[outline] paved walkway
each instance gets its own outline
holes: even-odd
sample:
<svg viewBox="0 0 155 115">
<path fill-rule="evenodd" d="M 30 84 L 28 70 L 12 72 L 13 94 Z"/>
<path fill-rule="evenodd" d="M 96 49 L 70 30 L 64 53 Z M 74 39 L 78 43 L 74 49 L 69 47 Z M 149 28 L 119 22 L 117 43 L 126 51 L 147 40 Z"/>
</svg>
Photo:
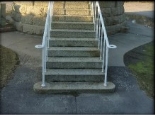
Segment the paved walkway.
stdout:
<svg viewBox="0 0 155 115">
<path fill-rule="evenodd" d="M 4 87 L 1 93 L 1 113 L 6 114 L 43 114 L 47 113 L 60 114 L 62 113 L 67 114 L 86 114 L 84 113 L 91 114 L 107 113 L 115 114 L 113 113 L 124 114 L 131 114 L 136 113 L 147 114 L 154 113 L 154 100 L 146 95 L 144 91 L 140 89 L 134 76 L 124 65 L 123 58 L 124 53 L 132 49 L 141 45 L 149 42 L 153 40 L 153 29 L 146 27 L 142 25 L 131 23 L 129 20 L 128 24 L 131 29 L 126 33 L 120 33 L 109 37 L 111 43 L 117 45 L 118 49 L 111 49 L 110 52 L 109 59 L 108 80 L 113 82 L 116 86 L 116 90 L 114 93 L 98 94 L 79 94 L 75 95 L 41 94 L 35 94 L 33 90 L 33 84 L 41 80 L 41 50 L 33 48 L 36 44 L 40 44 L 42 37 L 38 36 L 29 35 L 23 34 L 19 32 L 9 32 L 1 34 L 1 44 L 17 52 L 19 56 L 20 60 L 20 65 L 16 69 L 14 73 L 12 74 L 13 78 L 6 87 Z"/>
<path fill-rule="evenodd" d="M 110 49 L 109 60 L 109 66 L 125 66 L 123 60 L 123 58 L 124 54 L 130 50 L 134 49 L 134 48 L 144 44 L 152 41 L 154 37 L 154 32 L 152 28 L 149 28 L 143 25 L 138 24 L 134 23 L 131 22 L 133 21 L 128 21 L 128 25 L 129 29 L 127 33 L 120 33 L 110 36 L 109 35 L 109 40 L 111 44 L 114 44 L 118 47 L 115 49 Z"/>
</svg>

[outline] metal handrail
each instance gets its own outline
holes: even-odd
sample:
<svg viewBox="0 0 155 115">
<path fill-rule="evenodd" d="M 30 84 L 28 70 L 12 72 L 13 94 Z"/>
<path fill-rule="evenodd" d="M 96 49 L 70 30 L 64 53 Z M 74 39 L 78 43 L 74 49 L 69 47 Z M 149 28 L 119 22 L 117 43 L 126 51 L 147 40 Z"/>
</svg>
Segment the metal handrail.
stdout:
<svg viewBox="0 0 155 115">
<path fill-rule="evenodd" d="M 35 48 L 41 48 L 42 50 L 42 82 L 41 86 L 44 87 L 45 85 L 45 77 L 46 67 L 47 55 L 48 57 L 47 49 L 49 46 L 50 33 L 51 27 L 52 18 L 53 12 L 53 6 L 54 2 L 49 2 L 48 5 L 47 13 L 46 20 L 44 28 L 43 39 L 42 40 L 42 44 L 36 45 L 35 44 Z"/>
<path fill-rule="evenodd" d="M 109 44 L 109 40 L 108 39 L 106 30 L 103 17 L 101 11 L 100 6 L 98 1 L 94 1 L 96 2 L 92 2 L 92 5 L 93 9 L 92 7 L 94 14 L 94 22 L 95 26 L 94 30 L 96 31 L 96 38 L 98 41 L 98 47 L 100 50 L 100 58 L 102 61 L 102 72 L 104 72 L 104 86 L 107 86 L 107 78 L 108 62 L 108 58 L 109 48 L 117 48 L 117 46 L 115 45 Z"/>
</svg>

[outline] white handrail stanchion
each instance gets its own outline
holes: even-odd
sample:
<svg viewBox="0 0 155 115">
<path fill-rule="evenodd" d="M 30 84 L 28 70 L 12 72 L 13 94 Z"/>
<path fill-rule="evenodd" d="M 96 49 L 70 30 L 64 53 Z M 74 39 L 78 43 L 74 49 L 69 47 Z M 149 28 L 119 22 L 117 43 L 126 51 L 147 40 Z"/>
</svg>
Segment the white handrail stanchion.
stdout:
<svg viewBox="0 0 155 115">
<path fill-rule="evenodd" d="M 43 47 L 42 50 L 42 67 L 43 65 L 42 70 L 42 82 L 41 86 L 44 87 L 45 85 L 45 63 L 44 65 L 45 61 L 44 63 L 45 60 L 43 60 L 45 56 L 43 55 L 45 55 L 45 51 Z"/>
</svg>

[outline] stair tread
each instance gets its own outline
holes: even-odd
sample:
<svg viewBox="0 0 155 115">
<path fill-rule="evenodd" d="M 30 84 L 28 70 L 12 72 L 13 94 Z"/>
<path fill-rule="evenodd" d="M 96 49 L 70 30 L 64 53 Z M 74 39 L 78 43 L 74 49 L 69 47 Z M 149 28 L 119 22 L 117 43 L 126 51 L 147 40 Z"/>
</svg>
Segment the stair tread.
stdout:
<svg viewBox="0 0 155 115">
<path fill-rule="evenodd" d="M 102 62 L 102 59 L 101 61 L 99 57 L 48 57 L 47 63 L 48 62 Z"/>
<path fill-rule="evenodd" d="M 49 39 L 52 40 L 60 40 L 71 41 L 69 40 L 74 41 L 98 41 L 94 38 L 59 38 L 53 37 Z"/>
<path fill-rule="evenodd" d="M 63 21 L 65 22 L 59 21 L 53 21 L 52 24 L 54 23 L 55 25 L 55 23 L 58 24 L 56 23 L 61 24 L 95 24 L 92 22 L 69 22 Z"/>
<path fill-rule="evenodd" d="M 56 14 L 52 16 L 55 17 L 61 17 L 59 16 L 66 17 L 94 17 L 90 15 L 60 15 L 62 14 L 58 15 Z"/>
<path fill-rule="evenodd" d="M 94 50 L 92 51 L 96 50 L 98 51 L 100 50 L 96 47 L 49 47 L 48 50 L 81 50 L 79 51 L 87 50 L 89 51 Z"/>
<path fill-rule="evenodd" d="M 77 10 L 80 11 L 78 10 L 85 11 L 83 10 L 91 11 L 91 9 L 89 8 L 54 8 L 54 10 L 69 10 L 74 11 L 72 10 Z"/>
<path fill-rule="evenodd" d="M 63 75 L 103 75 L 104 74 L 101 69 L 47 69 L 47 72 L 46 70 L 45 75 L 56 75 L 54 74 Z"/>
<path fill-rule="evenodd" d="M 69 4 L 81 3 L 84 4 L 82 3 L 89 4 L 89 1 L 81 1 L 83 2 L 79 1 L 67 1 L 64 3 Z"/>
<path fill-rule="evenodd" d="M 51 31 L 55 32 L 54 31 L 67 32 L 96 32 L 93 30 L 83 30 L 79 29 L 81 30 L 71 29 L 53 29 Z"/>
</svg>

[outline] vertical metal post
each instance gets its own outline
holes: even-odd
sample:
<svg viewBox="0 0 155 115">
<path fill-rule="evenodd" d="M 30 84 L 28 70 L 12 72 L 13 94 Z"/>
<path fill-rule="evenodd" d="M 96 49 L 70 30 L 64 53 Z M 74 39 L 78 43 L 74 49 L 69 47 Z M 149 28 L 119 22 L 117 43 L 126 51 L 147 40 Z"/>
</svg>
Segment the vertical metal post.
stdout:
<svg viewBox="0 0 155 115">
<path fill-rule="evenodd" d="M 43 46 L 42 51 L 42 82 L 41 86 L 44 87 L 45 87 L 45 67 L 44 58 L 45 52 L 45 48 Z"/>
<path fill-rule="evenodd" d="M 100 41 L 101 43 L 100 38 L 100 17 L 98 17 L 99 21 L 98 19 L 98 49 L 100 49 Z"/>
<path fill-rule="evenodd" d="M 100 56 L 100 60 L 102 60 L 103 54 L 103 31 L 101 31 L 101 43 Z M 102 30 L 102 29 L 101 28 L 101 30 Z"/>
<path fill-rule="evenodd" d="M 47 32 L 46 34 L 45 38 L 46 37 L 45 45 L 44 48 L 45 46 L 44 51 L 44 72 L 46 72 L 46 62 L 48 58 L 48 54 L 47 51 L 48 51 L 47 47 L 48 49 L 47 44 Z"/>
<path fill-rule="evenodd" d="M 50 34 L 50 24 L 49 26 L 50 22 L 50 15 L 48 15 L 47 18 L 48 18 L 47 21 L 47 33 L 46 31 L 47 35 L 47 39 L 46 37 L 47 44 L 48 49 L 49 48 L 49 44 Z M 48 12 L 49 14 L 49 11 Z"/>
<path fill-rule="evenodd" d="M 102 66 L 102 72 L 104 72 L 105 60 L 105 51 L 106 49 L 105 44 L 106 46 L 105 41 L 105 36 L 104 38 L 103 49 L 102 47 L 103 51 L 102 56 L 103 54 L 102 61 L 103 59 Z"/>
<path fill-rule="evenodd" d="M 49 26 L 48 26 L 46 39 L 47 44 L 47 48 L 49 48 L 49 41 L 50 37 Z"/>
<path fill-rule="evenodd" d="M 96 40 L 98 40 L 98 18 L 96 18 Z"/>
<path fill-rule="evenodd" d="M 108 64 L 108 51 L 109 49 L 106 45 L 106 55 L 105 59 L 106 57 L 105 62 L 105 75 L 104 86 L 107 86 L 107 76 Z"/>
</svg>

